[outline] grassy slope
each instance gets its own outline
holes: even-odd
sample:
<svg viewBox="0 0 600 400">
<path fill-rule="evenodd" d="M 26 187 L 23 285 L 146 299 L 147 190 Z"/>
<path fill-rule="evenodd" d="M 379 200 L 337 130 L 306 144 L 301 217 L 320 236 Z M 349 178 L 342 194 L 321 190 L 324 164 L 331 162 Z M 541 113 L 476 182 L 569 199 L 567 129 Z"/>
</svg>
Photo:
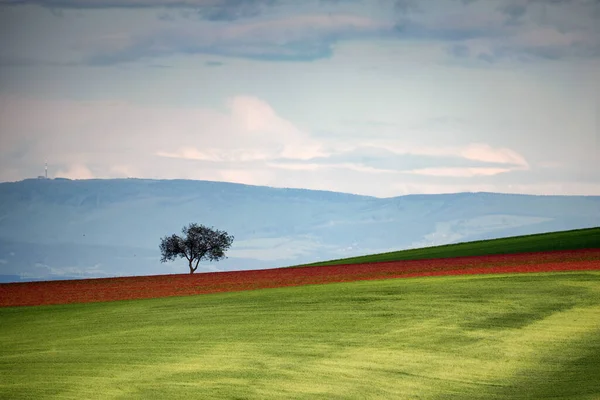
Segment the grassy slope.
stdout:
<svg viewBox="0 0 600 400">
<path fill-rule="evenodd" d="M 600 272 L 402 279 L 322 285 L 175 298 L 57 306 L 0 309 L 0 398 L 144 398 L 311 398 L 334 399 L 339 398 L 504 399 L 547 398 L 592 399 L 600 395 Z"/>
<path fill-rule="evenodd" d="M 560 250 L 570 250 L 590 248 L 600 248 L 600 227 L 529 235 L 445 245 L 369 255 L 300 265 L 298 266 L 309 266 L 351 264 L 388 261 L 459 257 L 468 256 L 475 256 Z"/>
</svg>

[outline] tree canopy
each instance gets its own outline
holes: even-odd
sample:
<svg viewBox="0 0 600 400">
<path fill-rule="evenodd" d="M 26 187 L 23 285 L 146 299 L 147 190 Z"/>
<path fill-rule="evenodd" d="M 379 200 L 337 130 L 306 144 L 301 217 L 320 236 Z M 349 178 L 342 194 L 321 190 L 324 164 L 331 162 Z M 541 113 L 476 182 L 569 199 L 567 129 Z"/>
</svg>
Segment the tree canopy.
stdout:
<svg viewBox="0 0 600 400">
<path fill-rule="evenodd" d="M 226 232 L 218 230 L 194 223 L 192 223 L 182 228 L 182 237 L 175 234 L 161 238 L 160 248 L 162 257 L 161 262 L 173 261 L 177 258 L 184 258 L 188 260 L 189 269 L 191 274 L 197 270 L 199 264 L 201 260 L 216 261 L 225 258 L 225 253 L 232 244 L 234 237 Z"/>
</svg>

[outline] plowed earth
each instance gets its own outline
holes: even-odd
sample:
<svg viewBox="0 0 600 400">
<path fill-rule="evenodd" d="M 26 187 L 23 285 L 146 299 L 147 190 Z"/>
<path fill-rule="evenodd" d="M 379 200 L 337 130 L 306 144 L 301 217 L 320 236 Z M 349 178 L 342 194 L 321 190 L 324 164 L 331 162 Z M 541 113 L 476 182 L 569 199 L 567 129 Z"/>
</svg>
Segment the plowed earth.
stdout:
<svg viewBox="0 0 600 400">
<path fill-rule="evenodd" d="M 261 270 L 183 274 L 35 282 L 27 282 L 0 284 L 0 306 L 25 306 L 96 302 L 216 293 L 280 287 L 380 279 L 467 274 L 518 273 L 587 270 L 600 270 L 600 248 L 570 251 L 562 251 L 438 259 L 401 261 L 316 267 L 282 268 Z"/>
</svg>

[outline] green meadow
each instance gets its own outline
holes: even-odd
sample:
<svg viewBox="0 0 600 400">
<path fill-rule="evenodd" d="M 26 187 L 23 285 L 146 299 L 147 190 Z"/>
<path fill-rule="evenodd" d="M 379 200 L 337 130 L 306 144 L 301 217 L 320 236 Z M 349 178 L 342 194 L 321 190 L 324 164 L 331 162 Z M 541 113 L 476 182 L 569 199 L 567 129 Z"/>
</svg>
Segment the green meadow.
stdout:
<svg viewBox="0 0 600 400">
<path fill-rule="evenodd" d="M 172 298 L 54 306 L 0 308 L 0 399 L 165 399 L 169 398 L 246 399 L 392 399 L 600 399 L 600 272 L 566 273 L 464 276 L 369 281 Z"/>
<path fill-rule="evenodd" d="M 592 248 L 600 248 L 600 227 L 553 232 L 476 241 L 405 250 L 347 258 L 306 264 L 301 266 L 334 265 L 406 260 L 445 258 L 502 254 L 510 254 L 530 252 L 538 252 L 562 250 L 572 250 Z"/>
</svg>

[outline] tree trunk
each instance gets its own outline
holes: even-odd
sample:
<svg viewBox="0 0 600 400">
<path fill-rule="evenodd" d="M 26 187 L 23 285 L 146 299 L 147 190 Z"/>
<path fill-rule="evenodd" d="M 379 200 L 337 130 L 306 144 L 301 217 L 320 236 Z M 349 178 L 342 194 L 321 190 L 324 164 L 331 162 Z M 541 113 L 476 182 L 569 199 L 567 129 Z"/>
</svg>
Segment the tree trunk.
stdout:
<svg viewBox="0 0 600 400">
<path fill-rule="evenodd" d="M 197 270 L 199 263 L 200 259 L 199 258 L 195 260 L 197 261 L 196 262 L 194 267 L 193 264 L 194 259 L 189 259 L 189 264 L 190 274 L 192 274 Z"/>
</svg>

